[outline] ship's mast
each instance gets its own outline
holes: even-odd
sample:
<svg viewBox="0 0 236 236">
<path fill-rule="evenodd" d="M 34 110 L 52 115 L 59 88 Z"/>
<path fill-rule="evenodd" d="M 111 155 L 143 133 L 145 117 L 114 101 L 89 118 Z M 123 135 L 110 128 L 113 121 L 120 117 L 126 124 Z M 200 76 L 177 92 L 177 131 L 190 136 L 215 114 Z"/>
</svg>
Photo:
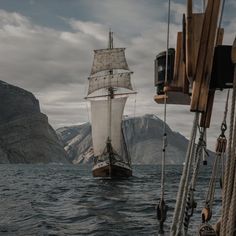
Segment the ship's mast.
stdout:
<svg viewBox="0 0 236 236">
<path fill-rule="evenodd" d="M 112 104 L 112 100 L 114 97 L 114 90 L 112 86 L 111 85 L 111 79 L 109 79 L 108 97 L 108 131 L 107 146 L 107 150 L 109 154 L 110 164 L 111 162 L 112 149 L 111 140 L 111 122 L 112 116 L 111 118 Z M 109 31 L 109 49 L 113 49 L 113 32 Z M 110 76 L 111 75 L 113 74 L 113 70 L 111 69 L 109 72 Z"/>
</svg>

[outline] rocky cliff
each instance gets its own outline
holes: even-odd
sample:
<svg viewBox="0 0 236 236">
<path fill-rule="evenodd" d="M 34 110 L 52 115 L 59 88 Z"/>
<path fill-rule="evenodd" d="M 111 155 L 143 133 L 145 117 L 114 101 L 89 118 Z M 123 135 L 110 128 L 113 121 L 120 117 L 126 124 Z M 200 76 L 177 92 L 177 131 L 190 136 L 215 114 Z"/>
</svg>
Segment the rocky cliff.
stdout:
<svg viewBox="0 0 236 236">
<path fill-rule="evenodd" d="M 133 164 L 161 164 L 162 145 L 163 125 L 163 121 L 153 115 L 145 115 L 145 116 L 133 118 L 125 118 L 123 122 L 123 127 L 129 151 L 130 152 Z M 57 132 L 60 138 L 64 143 L 65 149 L 71 161 L 76 164 L 92 162 L 93 153 L 92 150 L 91 127 L 89 123 L 78 126 L 64 127 L 57 130 Z M 183 164 L 188 143 L 186 138 L 180 134 L 173 131 L 167 126 L 167 131 L 168 143 L 166 164 Z"/>
<path fill-rule="evenodd" d="M 32 93 L 15 86 L 6 83 L 0 80 L 0 163 L 39 163 L 60 162 L 64 163 L 67 162 L 66 154 L 55 132 L 49 124 L 47 116 L 41 113 L 38 100 L 34 96 Z"/>
</svg>

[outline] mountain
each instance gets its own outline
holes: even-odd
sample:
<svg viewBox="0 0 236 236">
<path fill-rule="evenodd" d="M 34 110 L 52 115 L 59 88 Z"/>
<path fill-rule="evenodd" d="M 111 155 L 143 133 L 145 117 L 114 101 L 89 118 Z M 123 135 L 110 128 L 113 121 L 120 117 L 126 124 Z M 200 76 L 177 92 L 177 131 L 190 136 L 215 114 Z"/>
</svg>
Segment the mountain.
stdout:
<svg viewBox="0 0 236 236">
<path fill-rule="evenodd" d="M 145 116 L 132 118 L 125 117 L 123 121 L 123 127 L 128 149 L 130 153 L 133 164 L 161 164 L 163 129 L 163 121 L 154 115 L 143 115 Z M 65 127 L 57 129 L 57 133 L 59 137 L 64 144 L 64 147 L 67 153 L 69 160 L 75 164 L 89 163 L 92 162 L 93 153 L 92 148 L 91 127 L 89 123 L 76 126 Z M 167 124 L 166 129 L 168 145 L 167 149 L 166 160 L 166 164 L 183 164 L 187 147 L 189 141 L 184 136 L 171 130 Z"/>
<path fill-rule="evenodd" d="M 40 112 L 40 108 L 38 100 L 34 96 L 33 94 L 21 88 L 9 84 L 2 81 L 0 81 L 0 163 L 47 163 L 54 162 L 67 163 L 66 154 L 61 143 L 52 127 L 49 125 L 47 116 Z"/>
</svg>

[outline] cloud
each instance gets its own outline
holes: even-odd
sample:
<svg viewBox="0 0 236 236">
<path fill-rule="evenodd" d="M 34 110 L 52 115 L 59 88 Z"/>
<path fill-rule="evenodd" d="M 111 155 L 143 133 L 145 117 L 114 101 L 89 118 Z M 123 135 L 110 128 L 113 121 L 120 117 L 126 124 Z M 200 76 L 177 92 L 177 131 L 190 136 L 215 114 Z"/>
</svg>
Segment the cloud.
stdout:
<svg viewBox="0 0 236 236">
<path fill-rule="evenodd" d="M 164 3 L 161 1 L 157 2 L 152 0 L 147 1 L 137 0 L 128 0 L 130 1 L 122 0 L 117 1 L 109 0 L 104 0 L 100 1 L 86 1 L 85 4 L 91 15 L 93 15 L 96 19 L 98 21 L 105 25 L 107 28 L 111 27 L 113 31 L 114 31 L 123 36 L 126 35 L 135 35 L 139 34 L 144 30 L 150 28 L 155 19 L 164 17 L 166 13 L 165 10 L 163 12 Z"/>
<path fill-rule="evenodd" d="M 20 86 L 34 93 L 40 101 L 42 111 L 47 114 L 52 125 L 56 127 L 84 122 L 88 121 L 88 105 L 84 99 L 86 95 L 87 81 L 91 67 L 94 49 L 107 48 L 107 37 L 110 26 L 114 32 L 114 44 L 118 47 L 126 47 L 126 54 L 130 69 L 134 72 L 132 79 L 138 92 L 136 99 L 136 115 L 151 113 L 157 114 L 161 119 L 163 115 L 163 105 L 157 105 L 153 99 L 155 93 L 154 82 L 154 70 L 153 65 L 156 55 L 166 49 L 167 17 L 167 4 L 163 1 L 147 0 L 149 1 L 135 0 L 124 1 L 103 0 L 97 1 L 89 0 L 83 2 L 83 9 L 80 1 L 76 2 L 80 13 L 86 15 L 86 20 L 74 17 L 70 17 L 62 15 L 56 15 L 54 20 L 61 19 L 67 27 L 61 27 L 43 26 L 34 23 L 34 18 L 15 12 L 0 10 L 0 55 L 0 62 L 1 80 Z M 173 129 L 189 137 L 193 118 L 193 114 L 189 112 L 189 106 L 167 106 L 167 121 Z M 183 2 L 172 2 L 171 9 L 170 42 L 170 47 L 175 47 L 176 39 L 176 33 L 182 29 L 181 23 L 182 14 L 185 9 Z M 227 13 L 224 18 L 225 32 L 225 42 L 232 43 L 236 29 L 236 17 L 227 17 L 235 11 L 235 1 L 230 1 L 230 8 L 226 5 Z M 218 135 L 218 125 L 222 120 L 215 114 L 223 114 L 225 93 L 223 95 L 217 94 L 214 109 L 218 112 L 213 114 L 212 129 L 208 131 L 213 138 Z M 125 113 L 133 116 L 134 110 L 135 96 L 128 101 Z M 200 5 L 195 8 L 200 10 Z"/>
<path fill-rule="evenodd" d="M 30 0 L 29 3 L 30 5 L 34 5 L 35 3 L 35 1 L 34 0 Z"/>
<path fill-rule="evenodd" d="M 98 39 L 101 35 L 97 37 L 92 37 L 87 33 L 80 29 L 84 29 L 89 24 L 85 22 L 83 27 L 83 22 L 72 22 L 77 26 L 78 30 L 75 32 L 58 31 L 50 28 L 42 27 L 32 24 L 30 19 L 17 13 L 11 13 L 1 10 L 0 13 L 0 54 L 3 55 L 0 59 L 1 80 L 20 86 L 34 93 L 40 100 L 42 111 L 46 113 L 54 126 L 59 126 L 66 123 L 86 122 L 87 118 L 86 112 L 80 104 L 84 104 L 85 90 L 85 85 L 90 69 L 90 65 L 92 62 L 92 50 L 100 45 Z M 90 27 L 102 29 L 102 25 L 95 24 Z M 72 24 L 70 19 L 68 25 Z M 75 27 L 70 30 L 74 30 Z M 66 118 L 65 110 L 67 114 Z M 76 103 L 77 109 L 75 107 Z"/>
<path fill-rule="evenodd" d="M 69 27 L 68 31 L 60 31 L 45 27 L 43 27 L 33 24 L 30 19 L 17 13 L 10 13 L 2 10 L 0 13 L 0 48 L 0 53 L 5 56 L 0 59 L 1 79 L 20 86 L 34 93 L 40 100 L 42 109 L 49 117 L 53 124 L 58 127 L 62 124 L 57 123 L 56 119 L 59 115 L 59 108 L 63 114 L 63 109 L 71 109 L 66 120 L 69 123 L 75 123 L 75 119 L 71 120 L 71 113 L 79 113 L 79 109 L 76 111 L 71 105 L 72 101 L 79 103 L 84 103 L 85 89 L 87 85 L 87 80 L 92 62 L 92 53 L 93 49 L 107 47 L 107 31 L 106 26 L 98 23 L 90 22 L 85 22 L 72 19 L 68 19 L 67 22 Z M 154 90 L 153 85 L 153 62 L 156 53 L 153 47 L 157 48 L 156 51 L 160 50 L 164 44 L 165 24 L 161 23 L 156 23 L 141 34 L 135 37 L 131 37 L 127 42 L 127 55 L 131 67 L 135 72 L 134 77 L 136 88 L 141 91 L 139 96 L 143 98 L 142 91 L 145 91 L 145 86 L 149 86 L 149 89 Z M 120 38 L 115 35 L 115 43 L 125 45 Z M 83 109 L 84 119 L 77 122 L 86 121 L 87 117 Z M 150 96 L 147 101 L 152 101 L 152 92 L 149 92 Z M 51 104 L 55 105 L 57 111 L 53 110 Z M 158 32 L 152 37 L 152 32 Z M 61 104 L 61 100 L 66 101 Z"/>
<path fill-rule="evenodd" d="M 90 37 L 92 37 L 100 41 L 105 42 L 107 41 L 107 31 L 103 25 L 97 23 L 91 22 L 84 22 L 72 19 L 68 21 L 70 22 L 69 23 L 73 30 L 74 29 L 75 31 L 79 31 L 86 35 L 87 35 Z"/>
</svg>

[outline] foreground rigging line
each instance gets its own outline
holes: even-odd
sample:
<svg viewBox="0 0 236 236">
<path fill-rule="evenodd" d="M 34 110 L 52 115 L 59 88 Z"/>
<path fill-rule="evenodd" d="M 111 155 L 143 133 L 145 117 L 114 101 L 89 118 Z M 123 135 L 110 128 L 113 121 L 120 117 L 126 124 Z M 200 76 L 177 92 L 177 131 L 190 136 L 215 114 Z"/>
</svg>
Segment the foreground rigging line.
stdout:
<svg viewBox="0 0 236 236">
<path fill-rule="evenodd" d="M 234 147 L 232 147 L 233 141 L 233 131 L 234 125 L 235 109 L 236 89 L 236 37 L 232 48 L 232 58 L 234 66 L 234 74 L 233 91 L 232 96 L 231 113 L 230 122 L 229 137 L 228 152 L 228 156 L 225 168 L 224 180 L 223 193 L 223 200 L 222 213 L 223 211 L 222 218 L 221 231 L 221 235 L 226 235 L 227 225 L 229 215 L 228 208 L 229 210 L 232 194 L 233 183 L 234 177 L 235 169 L 233 157 L 234 157 Z"/>
<path fill-rule="evenodd" d="M 184 211 L 186 202 L 187 194 L 187 187 L 188 189 L 190 171 L 192 164 L 194 155 L 193 155 L 196 136 L 198 123 L 199 121 L 199 114 L 200 113 L 196 112 L 194 118 L 193 125 L 186 155 L 185 159 L 185 163 L 182 174 L 178 191 L 176 203 L 172 222 L 171 231 L 171 236 L 177 236 L 180 231 L 182 230 L 183 216 Z"/>
<path fill-rule="evenodd" d="M 228 177 L 229 177 L 228 182 L 226 204 L 230 207 L 225 209 L 228 210 L 226 209 L 230 209 L 227 213 L 227 218 L 226 216 L 227 222 L 226 227 L 227 231 L 226 232 L 227 236 L 234 236 L 236 231 L 236 222 L 235 224 L 236 210 L 236 178 L 235 180 L 236 174 L 235 175 L 236 165 L 236 121 L 235 110 L 236 90 L 236 37 L 232 48 L 232 61 L 234 65 L 234 75 L 233 90 L 232 103 L 232 107 L 233 111 L 232 112 L 234 115 L 234 120 L 232 120 L 233 124 L 230 124 L 231 128 L 233 128 L 233 138 L 231 150 L 231 162 L 230 171 Z"/>
<path fill-rule="evenodd" d="M 168 206 L 166 205 L 164 200 L 165 188 L 165 169 L 166 153 L 167 141 L 166 124 L 167 96 L 164 97 L 164 114 L 163 133 L 163 138 L 162 157 L 162 162 L 161 181 L 161 192 L 160 201 L 157 205 L 157 218 L 159 221 L 159 232 L 157 232 L 161 235 L 164 234 L 164 223 L 166 219 L 167 215 Z M 168 59 L 169 43 L 170 15 L 170 7 L 171 3 L 170 0 L 169 0 L 168 5 L 168 16 L 167 31 L 167 35 L 166 54 L 166 58 L 165 77 L 165 85 L 167 84 L 168 80 Z M 166 91 L 165 94 L 166 95 Z"/>
<path fill-rule="evenodd" d="M 198 176 L 200 164 L 200 160 L 202 156 L 205 151 L 206 147 L 206 143 L 204 139 L 205 134 L 206 130 L 207 129 L 203 128 L 201 129 L 199 126 L 199 131 L 200 135 L 196 149 L 194 153 L 193 169 L 192 176 L 190 183 L 190 184 L 188 187 L 187 198 L 185 206 L 185 210 L 184 225 L 184 231 L 185 235 L 187 235 L 190 218 L 192 217 L 197 204 L 196 203 L 194 199 L 194 195 L 197 177 Z M 190 215 L 189 213 L 190 210 Z"/>
</svg>

